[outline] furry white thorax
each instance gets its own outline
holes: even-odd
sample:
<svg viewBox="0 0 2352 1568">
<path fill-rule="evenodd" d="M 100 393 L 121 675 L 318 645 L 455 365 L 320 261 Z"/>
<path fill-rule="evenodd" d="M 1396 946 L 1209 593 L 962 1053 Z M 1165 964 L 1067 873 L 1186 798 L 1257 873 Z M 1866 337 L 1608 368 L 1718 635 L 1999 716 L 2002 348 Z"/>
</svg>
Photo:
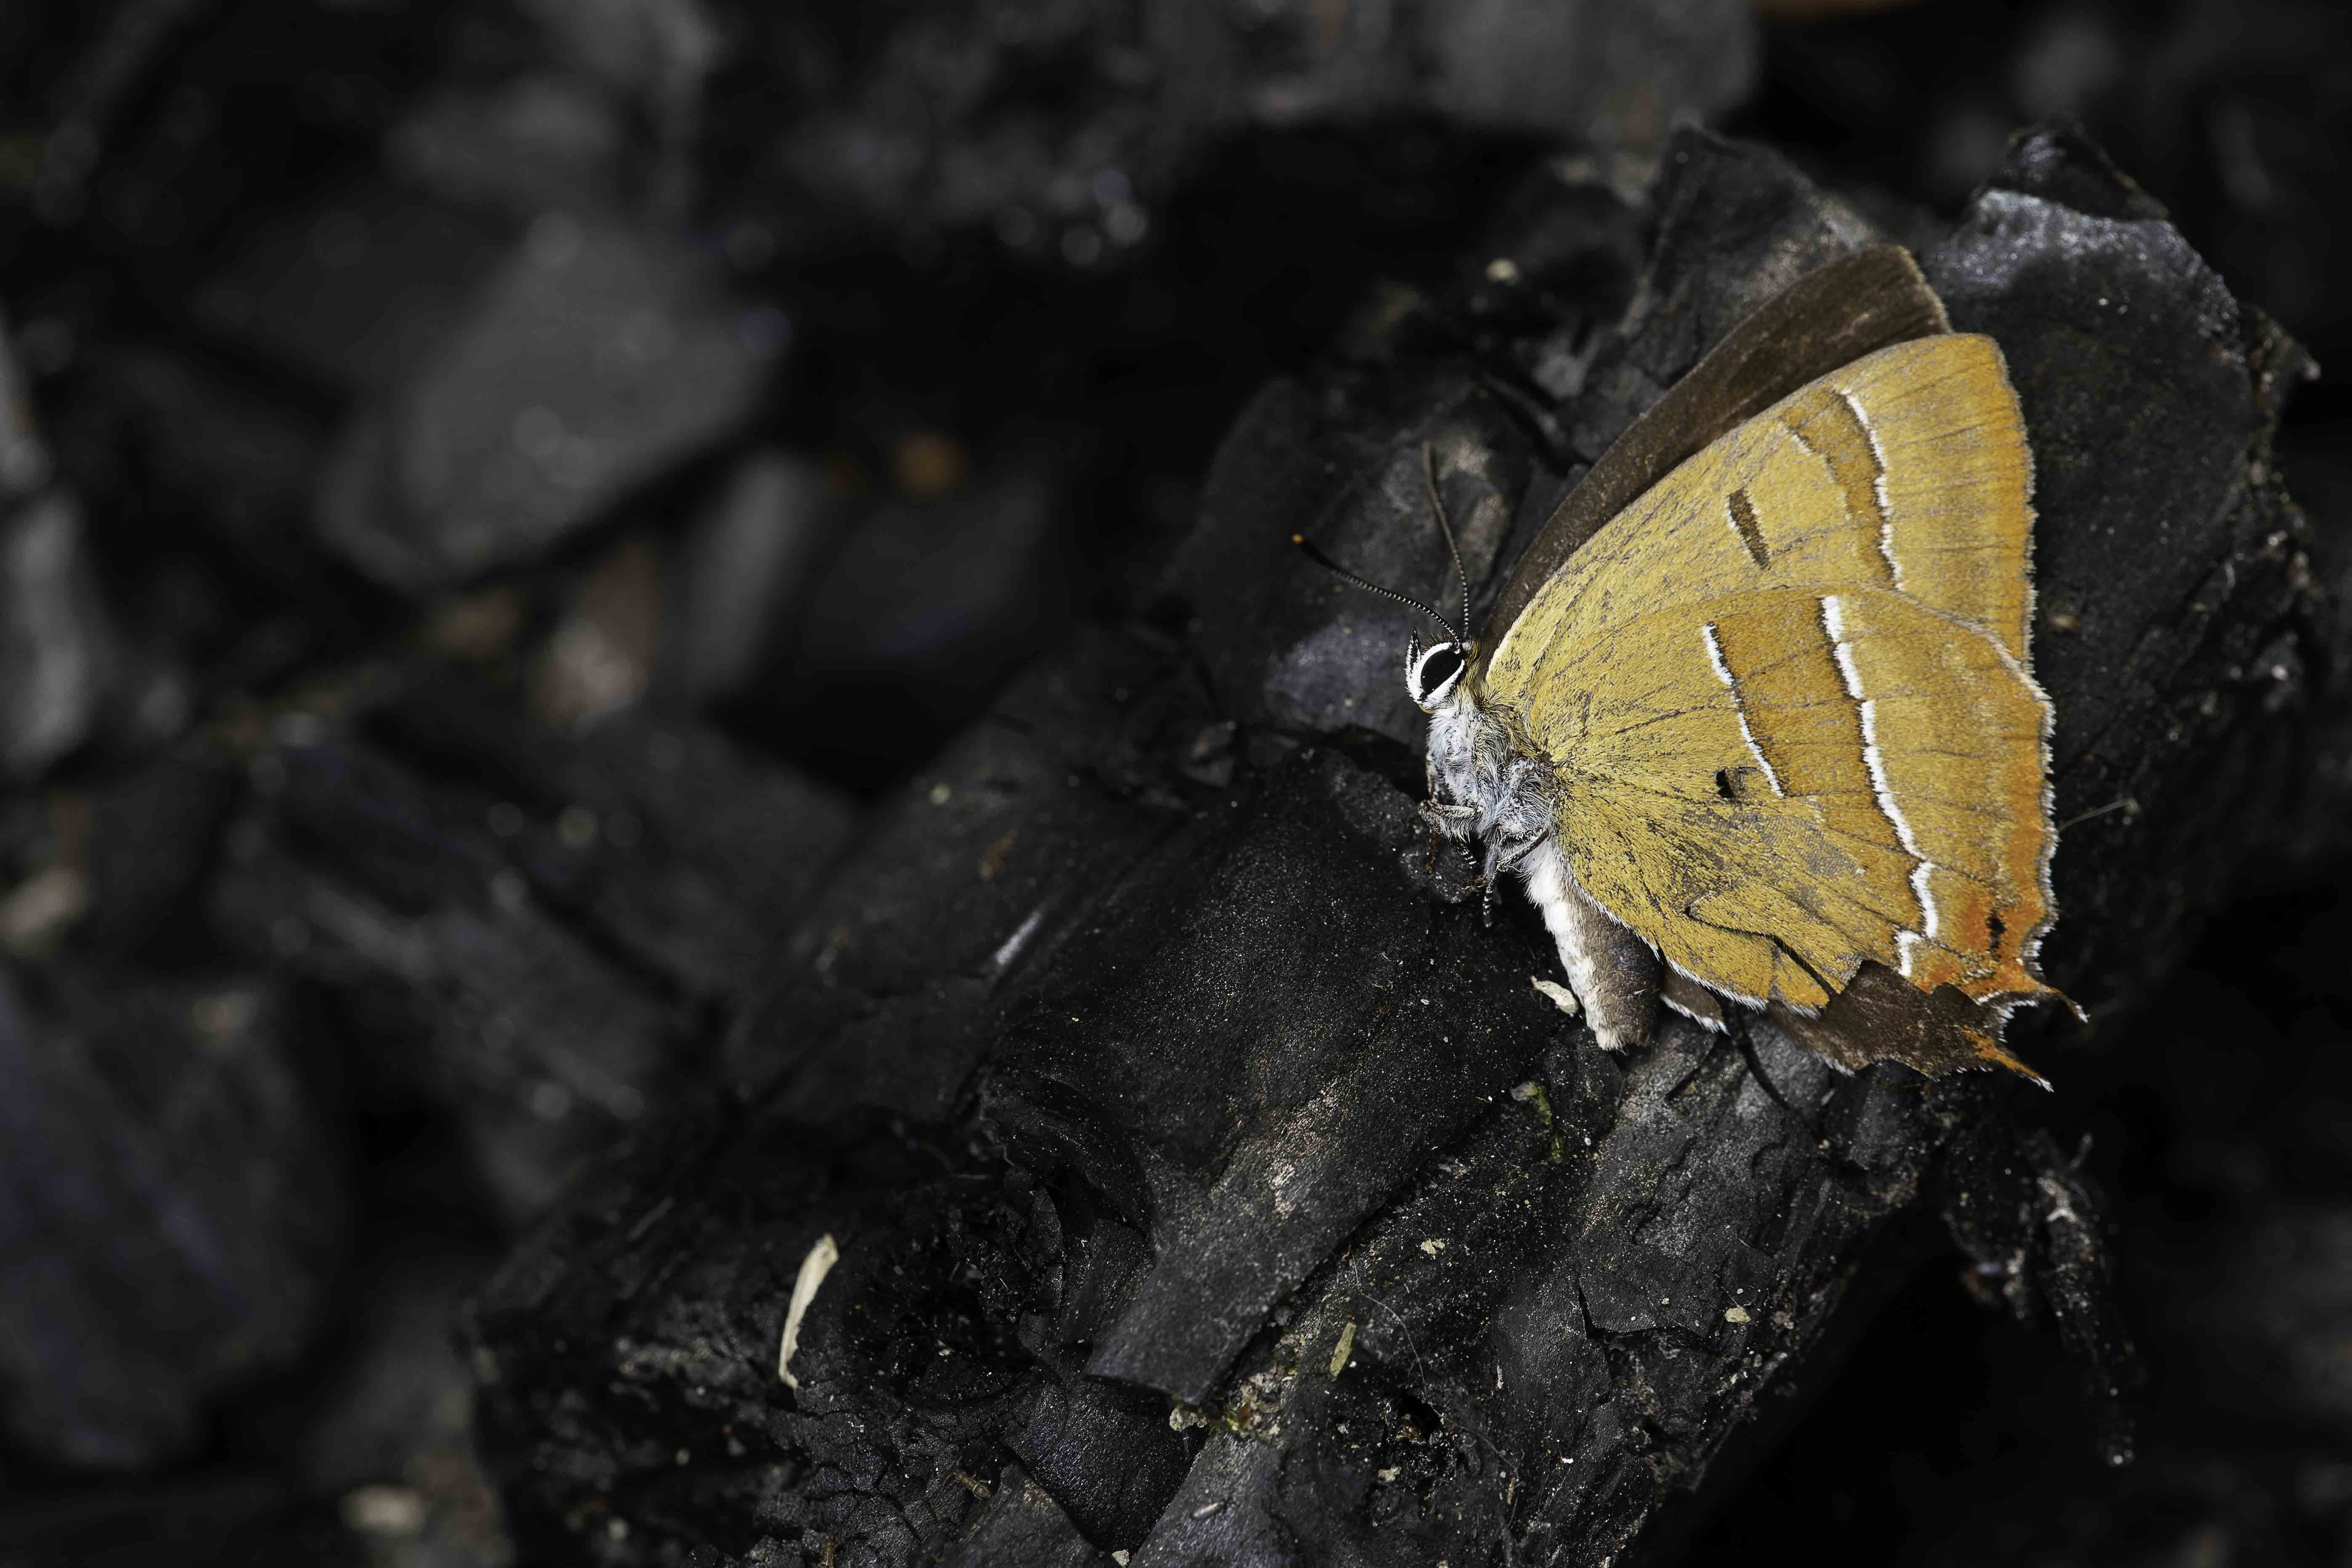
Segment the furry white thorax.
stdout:
<svg viewBox="0 0 2352 1568">
<path fill-rule="evenodd" d="M 1553 830 L 1549 767 L 1518 752 L 1503 724 L 1484 708 L 1466 679 L 1454 685 L 1432 710 L 1428 745 L 1431 799 L 1441 807 L 1469 808 L 1469 815 L 1449 814 L 1451 836 L 1516 847 L 1550 837 Z"/>
<path fill-rule="evenodd" d="M 1570 915 L 1570 877 L 1556 839 L 1552 769 L 1518 750 L 1505 725 L 1482 705 L 1472 676 L 1466 673 L 1431 706 L 1428 766 L 1433 824 L 1453 839 L 1476 839 L 1484 847 L 1483 873 L 1491 880 L 1507 871 L 1516 872 L 1550 931 L 1570 984 L 1581 999 L 1593 996 L 1597 964 L 1585 949 Z"/>
</svg>

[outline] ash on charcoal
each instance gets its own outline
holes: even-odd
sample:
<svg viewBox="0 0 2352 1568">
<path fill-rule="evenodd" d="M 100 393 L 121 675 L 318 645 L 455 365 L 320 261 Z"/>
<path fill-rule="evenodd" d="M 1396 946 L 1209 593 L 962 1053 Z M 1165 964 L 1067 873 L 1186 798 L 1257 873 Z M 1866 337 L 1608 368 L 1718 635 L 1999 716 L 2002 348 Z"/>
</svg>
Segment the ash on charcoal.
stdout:
<svg viewBox="0 0 2352 1568">
<path fill-rule="evenodd" d="M 1660 159 L 1636 302 L 1578 349 L 1591 368 L 1555 405 L 1496 381 L 1561 322 L 1439 300 L 1487 334 L 1439 351 L 1405 329 L 1253 403 L 1229 437 L 1169 589 L 1198 619 L 1185 649 L 1108 637 L 1021 682 L 939 766 L 884 809 L 794 931 L 776 987 L 728 1047 L 740 1103 L 667 1129 L 548 1223 L 474 1308 L 487 1450 L 525 1548 L 561 1556 L 594 1531 L 608 1559 L 894 1564 L 979 1551 L 1003 1529 L 1075 1552 L 1053 1515 L 1003 1500 L 1037 1487 L 1088 1544 L 1139 1563 L 1479 1561 L 1505 1553 L 1591 1564 L 1666 1549 L 1733 1433 L 1827 1376 L 1834 1346 L 1889 1289 L 1873 1262 L 1915 1244 L 1942 1181 L 1973 1193 L 1963 1151 L 2021 1116 L 2021 1090 L 1972 1079 L 1931 1086 L 1895 1066 L 1843 1079 L 1760 1022 L 1730 1042 L 1677 1022 L 1622 1064 L 1526 984 L 1545 963 L 1540 931 L 1515 903 L 1492 928 L 1431 893 L 1412 806 L 1421 774 L 1393 666 L 1406 624 L 1322 576 L 1287 544 L 1300 526 L 1350 564 L 1426 596 L 1451 586 L 1417 481 L 1425 444 L 1478 578 L 1491 581 L 1586 440 L 1605 440 L 1772 285 L 1868 237 L 1866 222 L 1759 150 L 1684 132 Z M 2061 651 L 2042 667 L 2062 715 L 2060 800 L 2096 793 L 2114 760 L 2154 754 L 2144 805 L 2059 861 L 2067 920 L 2093 929 L 2209 896 L 2200 865 L 2263 830 L 2284 773 L 2215 764 L 2292 732 L 2299 705 L 2238 699 L 2240 649 L 2284 642 L 2325 662 L 2294 506 L 2256 468 L 2295 351 L 2226 291 L 2091 148 L 2062 132 L 2028 139 L 1931 260 L 1963 313 L 2009 345 L 2045 474 L 2040 526 L 2050 591 L 2101 592 L 2101 614 L 2136 630 L 2105 665 Z M 2082 1173 L 2054 1157 L 2037 1165 L 2082 1223 L 2042 1226 L 2016 1286 L 2114 1387 L 2105 1243 Z M 793 1271 L 820 1233 L 843 1254 L 802 1325 L 793 1392 L 771 1369 Z M 1556 254 L 1618 255 L 1626 215 L 1551 174 L 1531 188 L 1592 226 Z M 746 1462 L 694 1489 L 645 1456 L 717 1444 Z M 2105 1005 L 2126 989 L 2105 965 L 2059 966 L 2058 981 Z M 2104 552 L 2162 538 L 2163 560 L 2101 576 Z M 2170 919 L 2137 927 L 2146 963 L 2179 951 Z M 1215 731 L 1231 771 L 1201 773 L 1198 737 Z M 1466 292 L 1496 285 L 1484 254 L 1464 264 Z M 2181 705 L 2219 690 L 2202 721 L 2180 724 Z M 2039 1047 L 2063 1084 L 2069 1046 Z M 2138 452 L 2151 417 L 2171 449 Z"/>
</svg>

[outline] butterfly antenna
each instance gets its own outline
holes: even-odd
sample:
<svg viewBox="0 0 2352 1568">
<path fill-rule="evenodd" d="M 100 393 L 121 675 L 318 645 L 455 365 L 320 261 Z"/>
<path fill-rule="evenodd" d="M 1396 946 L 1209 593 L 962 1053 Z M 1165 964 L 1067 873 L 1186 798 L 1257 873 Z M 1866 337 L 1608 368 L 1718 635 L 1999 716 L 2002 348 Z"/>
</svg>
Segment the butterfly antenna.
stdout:
<svg viewBox="0 0 2352 1568">
<path fill-rule="evenodd" d="M 1438 612 L 1424 603 L 1394 590 L 1380 585 L 1340 565 L 1303 534 L 1294 533 L 1291 541 L 1320 566 L 1359 587 L 1421 611 L 1459 641 L 1465 640 L 1464 635 Z"/>
<path fill-rule="evenodd" d="M 1425 441 L 1422 447 L 1425 483 L 1435 518 L 1446 542 L 1455 569 L 1460 588 L 1462 631 L 1456 635 L 1463 641 L 1467 642 L 1466 629 L 1469 623 L 1470 592 L 1466 572 L 1454 532 L 1450 524 L 1437 480 L 1434 465 L 1433 446 Z"/>
</svg>

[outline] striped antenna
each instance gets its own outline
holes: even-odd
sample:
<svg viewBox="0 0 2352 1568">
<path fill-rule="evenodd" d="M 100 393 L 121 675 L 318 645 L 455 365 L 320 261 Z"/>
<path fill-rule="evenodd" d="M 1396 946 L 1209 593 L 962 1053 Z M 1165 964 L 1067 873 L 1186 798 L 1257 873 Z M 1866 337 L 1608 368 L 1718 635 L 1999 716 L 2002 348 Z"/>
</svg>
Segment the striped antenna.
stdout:
<svg viewBox="0 0 2352 1568">
<path fill-rule="evenodd" d="M 1424 603 L 1395 590 L 1380 585 L 1341 565 L 1302 534 L 1293 533 L 1292 542 L 1320 566 L 1355 585 L 1420 611 L 1451 634 L 1455 640 L 1466 642 L 1466 637 L 1438 612 Z"/>
</svg>

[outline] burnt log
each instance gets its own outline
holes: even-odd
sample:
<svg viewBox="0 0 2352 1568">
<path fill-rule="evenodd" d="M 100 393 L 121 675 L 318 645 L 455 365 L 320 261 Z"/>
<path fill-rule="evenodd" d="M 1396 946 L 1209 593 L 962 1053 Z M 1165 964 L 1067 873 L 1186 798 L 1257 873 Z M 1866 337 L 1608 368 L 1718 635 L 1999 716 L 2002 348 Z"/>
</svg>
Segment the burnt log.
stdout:
<svg viewBox="0 0 2352 1568">
<path fill-rule="evenodd" d="M 1803 1391 L 1834 1373 L 1838 1347 L 1924 1251 L 1958 1249 L 1987 1300 L 2058 1329 L 2110 1407 L 2109 1458 L 2129 1451 L 2120 1405 L 2132 1382 L 2095 1191 L 2035 1122 L 2039 1090 L 1975 1074 L 1931 1083 L 1892 1063 L 1844 1077 L 1759 1018 L 1721 1038 L 1672 1021 L 1650 1047 L 1612 1057 L 1528 984 L 1550 969 L 1540 928 L 1514 904 L 1488 929 L 1428 858 L 1416 816 L 1418 721 L 1396 679 L 1406 614 L 1337 586 L 1289 550 L 1302 526 L 1368 575 L 1436 597 L 1449 572 L 1420 488 L 1424 447 L 1486 593 L 1583 467 L 1748 309 L 1810 268 L 1879 237 L 1869 221 L 1760 149 L 1682 132 L 1643 194 L 1565 164 L 1545 169 L 1438 299 L 1382 301 L 1313 381 L 1269 385 L 1224 443 L 1156 626 L 1098 632 L 1030 674 L 858 838 L 778 947 L 772 987 L 730 1034 L 707 1102 L 644 1130 L 529 1239 L 467 1312 L 482 1447 L 526 1554 L 621 1563 L 1612 1563 L 1664 1560 Z M 2225 868 L 2287 818 L 2305 692 L 2336 654 L 2302 520 L 2267 457 L 2281 399 L 2309 364 L 2285 334 L 2231 295 L 2152 204 L 2074 132 L 2034 132 L 1921 259 L 1958 325 L 2000 341 L 2036 447 L 2040 676 L 2057 704 L 2058 925 L 2048 964 L 2093 1023 L 2033 1015 L 2011 1042 L 2067 1092 L 2068 1062 L 2128 1039 L 2133 993 L 2176 952 Z M 779 1363 L 794 1284 L 827 1237 L 839 1249 Z"/>
</svg>

